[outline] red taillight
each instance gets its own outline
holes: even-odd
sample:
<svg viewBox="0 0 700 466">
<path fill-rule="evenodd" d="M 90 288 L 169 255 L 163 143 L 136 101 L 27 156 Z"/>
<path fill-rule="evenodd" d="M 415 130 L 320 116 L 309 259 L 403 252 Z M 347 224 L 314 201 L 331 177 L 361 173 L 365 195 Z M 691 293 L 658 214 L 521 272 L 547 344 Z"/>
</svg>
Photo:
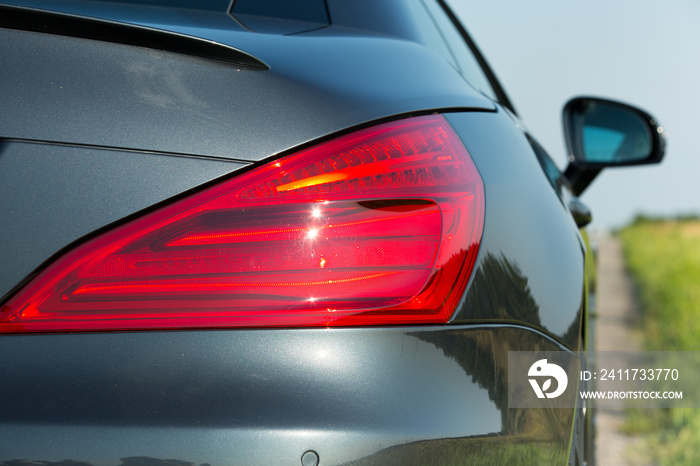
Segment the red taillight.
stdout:
<svg viewBox="0 0 700 466">
<path fill-rule="evenodd" d="M 0 309 L 0 332 L 73 331 L 136 329 L 408 324 L 447 322 L 461 297 L 473 267 L 483 226 L 484 198 L 482 181 L 466 150 L 443 117 L 435 115 L 387 123 L 332 140 L 259 167 L 141 217 L 93 239 L 65 254 L 40 274 Z"/>
</svg>

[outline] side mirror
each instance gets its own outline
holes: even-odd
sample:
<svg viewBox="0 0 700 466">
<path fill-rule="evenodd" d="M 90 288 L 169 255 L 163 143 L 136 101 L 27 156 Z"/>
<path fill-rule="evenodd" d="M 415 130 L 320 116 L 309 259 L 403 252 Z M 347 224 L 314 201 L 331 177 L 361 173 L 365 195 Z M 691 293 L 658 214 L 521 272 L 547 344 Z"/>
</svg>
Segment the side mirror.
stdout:
<svg viewBox="0 0 700 466">
<path fill-rule="evenodd" d="M 663 129 L 651 115 L 634 107 L 614 101 L 590 97 L 579 97 L 571 100 L 566 104 L 563 111 L 564 129 L 570 164 L 565 173 L 571 184 L 576 195 L 580 194 L 603 168 L 659 163 L 663 158 L 665 150 L 665 134 Z"/>
</svg>

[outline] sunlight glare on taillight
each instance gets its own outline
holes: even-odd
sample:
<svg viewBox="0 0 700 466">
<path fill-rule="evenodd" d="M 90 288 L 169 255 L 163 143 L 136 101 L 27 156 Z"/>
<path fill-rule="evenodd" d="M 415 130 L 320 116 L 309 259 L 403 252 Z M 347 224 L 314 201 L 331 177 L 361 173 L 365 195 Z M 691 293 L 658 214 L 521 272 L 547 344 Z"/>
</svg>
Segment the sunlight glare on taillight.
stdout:
<svg viewBox="0 0 700 466">
<path fill-rule="evenodd" d="M 233 177 L 108 231 L 61 255 L 0 309 L 0 332 L 137 330 L 143 329 L 385 325 L 444 323 L 450 318 L 466 286 L 473 267 L 483 226 L 484 194 L 482 181 L 464 146 L 443 117 L 434 115 L 391 122 L 361 130 L 289 155 Z"/>
</svg>

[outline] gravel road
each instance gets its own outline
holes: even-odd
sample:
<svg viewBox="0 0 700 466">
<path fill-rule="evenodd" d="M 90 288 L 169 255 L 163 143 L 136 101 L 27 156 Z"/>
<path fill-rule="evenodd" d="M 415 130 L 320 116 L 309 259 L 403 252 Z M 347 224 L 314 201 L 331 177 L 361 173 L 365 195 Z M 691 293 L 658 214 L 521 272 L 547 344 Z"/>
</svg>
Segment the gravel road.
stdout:
<svg viewBox="0 0 700 466">
<path fill-rule="evenodd" d="M 620 244 L 617 239 L 607 234 L 599 234 L 594 238 L 598 245 L 598 272 L 596 340 L 596 350 L 601 351 L 636 351 L 641 349 L 641 337 L 637 329 L 639 314 L 633 284 L 626 272 Z M 596 450 L 597 464 L 601 466 L 652 465 L 646 457 L 641 439 L 623 434 L 621 428 L 624 418 L 624 409 L 620 406 L 613 408 L 597 408 L 597 427 Z"/>
</svg>

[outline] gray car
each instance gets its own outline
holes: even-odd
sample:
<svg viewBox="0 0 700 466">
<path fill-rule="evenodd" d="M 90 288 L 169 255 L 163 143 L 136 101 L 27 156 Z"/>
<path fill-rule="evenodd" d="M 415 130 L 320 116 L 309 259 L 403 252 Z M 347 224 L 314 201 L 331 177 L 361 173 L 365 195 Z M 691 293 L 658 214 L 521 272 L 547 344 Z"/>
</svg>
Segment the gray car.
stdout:
<svg viewBox="0 0 700 466">
<path fill-rule="evenodd" d="M 573 354 L 590 348 L 591 253 L 584 229 L 592 215 L 577 197 L 603 168 L 661 161 L 664 141 L 656 121 L 640 109 L 592 97 L 574 98 L 563 111 L 572 163 L 563 174 L 523 127 L 511 102 L 461 24 L 442 0 L 163 1 L 19 0 L 0 4 L 0 260 L 0 465 L 127 466 L 185 465 L 592 464 L 593 411 L 577 408 L 528 409 L 508 407 L 508 351 L 555 351 Z"/>
</svg>

